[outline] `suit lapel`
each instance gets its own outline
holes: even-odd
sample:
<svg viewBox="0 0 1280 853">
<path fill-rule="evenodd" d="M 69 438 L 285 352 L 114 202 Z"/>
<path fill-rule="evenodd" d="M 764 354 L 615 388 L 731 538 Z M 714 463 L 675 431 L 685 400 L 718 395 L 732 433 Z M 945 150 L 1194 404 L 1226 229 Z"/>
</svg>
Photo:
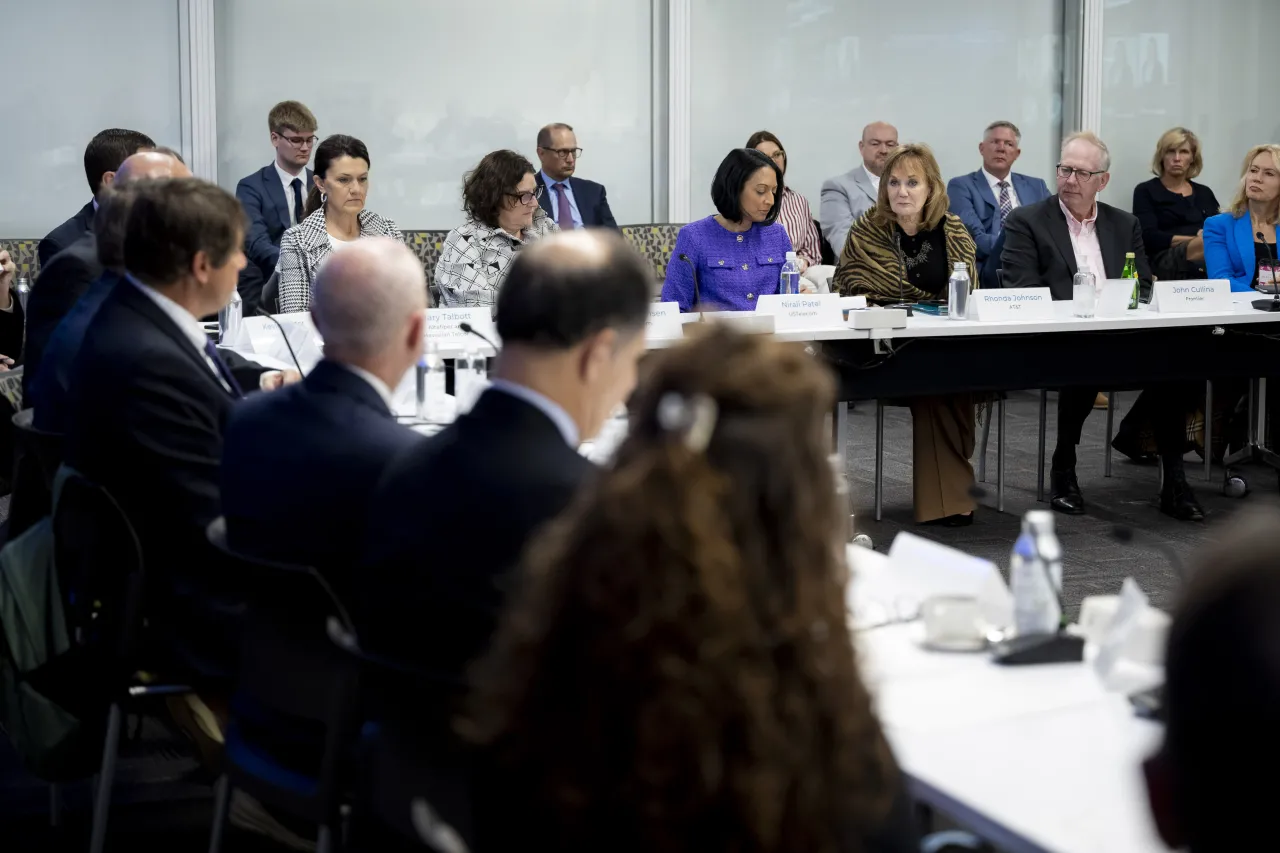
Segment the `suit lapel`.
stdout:
<svg viewBox="0 0 1280 853">
<path fill-rule="evenodd" d="M 279 223 L 285 230 L 291 226 L 287 200 L 284 194 L 284 190 L 274 164 L 264 167 L 261 174 L 267 196 L 275 212 Z M 302 192 L 304 200 L 308 189 L 304 186 Z"/>
<path fill-rule="evenodd" d="M 993 209 L 998 209 L 998 201 L 991 188 L 982 171 L 978 169 L 971 177 L 977 191 L 977 196 L 984 201 Z"/>
<path fill-rule="evenodd" d="M 1035 197 L 1029 181 L 1025 176 L 1015 173 L 1011 173 L 1011 182 L 1019 201 L 1019 205 L 1026 205 L 1041 200 Z"/>
<path fill-rule="evenodd" d="M 590 227 L 596 224 L 588 212 L 593 209 L 594 202 L 591 198 L 590 191 L 581 179 L 571 177 L 568 182 L 578 209 L 584 227 Z"/>
<path fill-rule="evenodd" d="M 536 176 L 537 185 L 542 188 L 542 194 L 538 201 L 540 206 L 549 216 L 553 216 L 551 208 L 550 188 L 546 184 L 543 179 L 541 171 Z"/>
<path fill-rule="evenodd" d="M 1049 206 L 1050 232 L 1056 247 L 1073 276 L 1078 271 L 1073 244 L 1072 245 L 1068 224 L 1060 205 L 1056 203 Z"/>
<path fill-rule="evenodd" d="M 853 172 L 853 182 L 873 203 L 877 200 L 875 188 L 872 185 L 864 167 L 858 167 Z"/>
<path fill-rule="evenodd" d="M 1251 280 L 1255 275 L 1250 271 L 1256 269 L 1255 237 L 1252 231 L 1252 221 L 1251 216 L 1247 213 L 1235 221 L 1232 229 L 1235 235 L 1236 245 L 1244 269 Z"/>
<path fill-rule="evenodd" d="M 224 387 L 211 370 L 204 353 L 196 350 L 189 339 L 152 300 L 138 291 L 138 286 L 122 278 L 112 290 L 118 294 L 121 300 L 167 336 L 174 344 L 191 362 L 197 371 L 221 393 L 231 398 L 237 398 L 236 394 Z"/>
</svg>

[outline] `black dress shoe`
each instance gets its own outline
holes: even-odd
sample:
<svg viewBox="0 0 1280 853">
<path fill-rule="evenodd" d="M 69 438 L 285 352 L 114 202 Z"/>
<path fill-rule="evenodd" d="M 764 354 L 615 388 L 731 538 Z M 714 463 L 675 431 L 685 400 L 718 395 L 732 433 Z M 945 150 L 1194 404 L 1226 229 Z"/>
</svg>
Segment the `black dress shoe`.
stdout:
<svg viewBox="0 0 1280 853">
<path fill-rule="evenodd" d="M 1186 521 L 1203 521 L 1205 517 L 1204 510 L 1196 499 L 1193 491 L 1186 480 L 1184 473 L 1180 471 L 1175 475 L 1166 474 L 1164 486 L 1160 498 L 1160 508 L 1162 512 L 1176 519 Z"/>
<path fill-rule="evenodd" d="M 1050 502 L 1052 509 L 1070 515 L 1080 515 L 1085 513 L 1085 504 L 1074 469 L 1062 470 L 1051 470 L 1050 475 L 1051 498 Z"/>
<path fill-rule="evenodd" d="M 922 522 L 926 526 L 935 526 L 953 528 L 965 527 L 973 524 L 974 516 L 974 512 L 964 514 L 955 514 Z"/>
</svg>

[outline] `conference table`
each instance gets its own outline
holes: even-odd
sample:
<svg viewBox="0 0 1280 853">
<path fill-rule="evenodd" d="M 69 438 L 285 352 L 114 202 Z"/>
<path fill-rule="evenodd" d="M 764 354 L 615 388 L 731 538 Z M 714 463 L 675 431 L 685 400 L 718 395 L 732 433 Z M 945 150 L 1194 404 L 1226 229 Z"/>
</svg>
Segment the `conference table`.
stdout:
<svg viewBox="0 0 1280 853">
<path fill-rule="evenodd" d="M 1149 816 L 1140 763 L 1157 748 L 1163 727 L 1135 715 L 1122 693 L 1108 692 L 1087 663 L 1006 667 L 994 663 L 987 654 L 932 652 L 921 647 L 917 621 L 854 630 L 862 674 L 913 798 L 1008 853 L 1153 853 L 1164 850 Z M 888 556 L 850 545 L 847 553 L 853 576 L 849 592 L 851 614 L 866 578 L 889 570 Z M 1160 676 L 1130 685 L 1134 690 L 1160 682 Z"/>
</svg>

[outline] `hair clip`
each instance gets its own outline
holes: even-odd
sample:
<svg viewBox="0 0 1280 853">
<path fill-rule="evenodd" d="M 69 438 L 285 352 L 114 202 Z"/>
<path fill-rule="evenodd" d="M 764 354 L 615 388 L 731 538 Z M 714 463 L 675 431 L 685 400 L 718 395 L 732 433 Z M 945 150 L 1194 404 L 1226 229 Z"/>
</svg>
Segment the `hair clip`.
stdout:
<svg viewBox="0 0 1280 853">
<path fill-rule="evenodd" d="M 659 425 L 666 432 L 680 434 L 687 448 L 696 453 L 704 451 L 709 444 L 718 419 L 718 407 L 714 399 L 704 394 L 698 394 L 688 397 L 676 392 L 667 392 L 660 398 L 656 414 Z"/>
</svg>

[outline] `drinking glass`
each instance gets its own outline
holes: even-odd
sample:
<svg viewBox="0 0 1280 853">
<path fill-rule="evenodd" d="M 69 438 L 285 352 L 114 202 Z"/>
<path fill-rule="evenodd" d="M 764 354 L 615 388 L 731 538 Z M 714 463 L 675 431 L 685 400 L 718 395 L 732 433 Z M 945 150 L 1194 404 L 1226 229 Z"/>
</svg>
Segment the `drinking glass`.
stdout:
<svg viewBox="0 0 1280 853">
<path fill-rule="evenodd" d="M 1095 316 L 1097 296 L 1096 278 L 1092 272 L 1077 272 L 1073 278 L 1073 313 L 1075 317 L 1090 318 Z"/>
</svg>

